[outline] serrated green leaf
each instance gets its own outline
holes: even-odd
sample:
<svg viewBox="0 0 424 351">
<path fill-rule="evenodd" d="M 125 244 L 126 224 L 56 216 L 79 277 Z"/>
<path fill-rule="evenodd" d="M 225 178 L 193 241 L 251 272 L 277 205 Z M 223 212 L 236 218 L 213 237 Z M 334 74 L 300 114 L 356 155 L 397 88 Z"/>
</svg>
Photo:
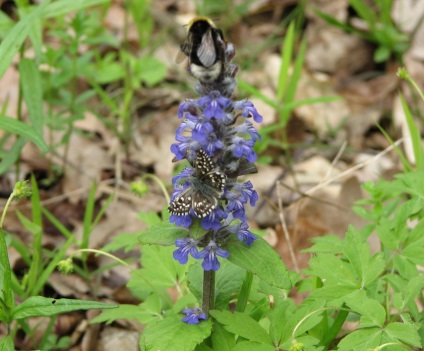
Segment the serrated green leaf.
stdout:
<svg viewBox="0 0 424 351">
<path fill-rule="evenodd" d="M 262 238 L 258 237 L 249 248 L 243 243 L 235 240 L 228 243 L 226 249 L 230 252 L 229 261 L 251 272 L 271 285 L 284 289 L 291 289 L 292 284 L 287 269 L 279 256 L 271 246 Z"/>
<path fill-rule="evenodd" d="M 275 347 L 265 344 L 261 344 L 256 342 L 248 341 L 244 341 L 239 343 L 231 350 L 234 351 L 253 351 L 251 350 L 260 351 L 275 351 Z"/>
<path fill-rule="evenodd" d="M 404 293 L 403 294 L 403 300 L 402 304 L 401 309 L 404 309 L 407 305 L 408 303 L 412 301 L 419 296 L 424 287 L 424 276 L 420 275 L 422 276 L 415 277 L 409 280 Z"/>
<path fill-rule="evenodd" d="M 194 350 L 195 346 L 199 344 L 211 334 L 212 324 L 210 320 L 204 321 L 196 325 L 189 325 L 181 321 L 182 317 L 181 315 L 179 316 L 171 316 L 150 325 L 144 330 L 140 340 L 140 347 L 142 351 L 172 350 L 173 351 L 190 351 Z"/>
<path fill-rule="evenodd" d="M 369 298 L 363 290 L 358 290 L 357 292 L 349 295 L 345 298 L 345 302 L 352 310 L 361 315 L 361 327 L 379 326 L 383 326 L 385 321 L 386 316 L 386 312 L 383 306 L 377 301 L 373 299 Z"/>
<path fill-rule="evenodd" d="M 28 297 L 24 302 L 17 306 L 15 308 L 12 314 L 13 319 L 20 319 L 39 316 L 51 316 L 62 313 L 80 310 L 117 308 L 120 305 L 85 300 L 63 299 L 65 298 L 59 299 L 47 298 L 39 296 Z"/>
<path fill-rule="evenodd" d="M 261 325 L 256 321 L 249 316 L 243 313 L 237 312 L 232 313 L 228 311 L 222 311 L 214 310 L 209 312 L 217 321 L 223 325 L 225 329 L 248 340 L 257 342 L 263 344 L 267 344 L 271 345 L 271 341 L 269 335 Z"/>
<path fill-rule="evenodd" d="M 342 339 L 338 345 L 337 351 L 367 350 L 370 350 L 375 348 L 381 344 L 382 332 L 381 328 L 375 327 L 367 328 L 354 331 Z"/>
<path fill-rule="evenodd" d="M 136 64 L 136 71 L 135 73 L 140 80 L 150 86 L 154 85 L 162 81 L 166 76 L 167 72 L 167 68 L 165 64 L 151 56 L 146 56 L 139 59 Z"/>
<path fill-rule="evenodd" d="M 48 152 L 48 147 L 45 143 L 41 136 L 34 132 L 32 127 L 18 120 L 2 115 L 0 115 L 0 129 L 25 137 L 33 142 L 44 152 Z"/>
<path fill-rule="evenodd" d="M 341 306 L 345 300 L 346 297 L 356 292 L 357 288 L 353 286 L 345 285 L 336 286 L 332 285 L 328 285 L 312 291 L 309 297 L 311 299 L 323 299 L 327 301 L 328 305 L 333 306 Z"/>
<path fill-rule="evenodd" d="M 418 335 L 417 328 L 413 325 L 408 325 L 404 323 L 395 322 L 388 325 L 384 328 L 384 333 L 393 341 L 400 341 L 415 347 L 420 347 L 422 346 L 419 334 Z"/>
<path fill-rule="evenodd" d="M 176 239 L 188 236 L 188 229 L 181 227 L 177 226 L 169 221 L 164 221 L 156 225 L 155 225 L 144 231 L 141 234 L 138 238 L 140 243 L 147 245 L 158 245 L 167 246 L 174 245 Z"/>
<path fill-rule="evenodd" d="M 151 291 L 152 287 L 154 290 L 174 287 L 186 279 L 185 274 L 190 264 L 182 265 L 174 259 L 172 254 L 176 247 L 165 247 L 154 245 L 156 246 L 146 246 L 142 247 L 142 269 L 136 271 L 137 275 L 144 280 L 143 284 L 144 288 Z"/>
<path fill-rule="evenodd" d="M 324 235 L 326 236 L 313 238 L 312 241 L 315 244 L 309 248 L 303 250 L 300 252 L 315 252 L 338 253 L 341 251 L 342 247 L 342 241 L 339 236 L 333 235 Z"/>
<path fill-rule="evenodd" d="M 352 265 L 331 254 L 324 253 L 312 258 L 309 263 L 310 267 L 307 272 L 318 277 L 325 282 L 325 285 L 334 285 L 338 286 L 345 285 L 353 287 L 359 287 L 359 280 L 354 271 Z"/>
<path fill-rule="evenodd" d="M 361 287 L 366 286 L 374 281 L 384 269 L 386 264 L 381 254 L 376 254 L 371 257 L 369 244 L 361 239 L 358 231 L 351 226 L 350 226 L 343 243 L 343 253 L 348 259 L 355 271 L 357 275 L 361 280 Z"/>
</svg>

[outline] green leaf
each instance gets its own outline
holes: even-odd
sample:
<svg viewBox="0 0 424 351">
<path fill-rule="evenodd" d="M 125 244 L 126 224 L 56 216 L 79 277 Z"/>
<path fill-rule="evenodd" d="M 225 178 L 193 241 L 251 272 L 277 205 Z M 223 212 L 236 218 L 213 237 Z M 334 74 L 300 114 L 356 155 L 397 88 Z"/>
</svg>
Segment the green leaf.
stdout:
<svg viewBox="0 0 424 351">
<path fill-rule="evenodd" d="M 383 326 L 385 321 L 386 316 L 386 312 L 383 306 L 377 301 L 373 299 L 369 298 L 363 290 L 358 290 L 357 292 L 349 295 L 345 298 L 345 302 L 352 310 L 361 315 L 361 327 L 379 326 Z"/>
<path fill-rule="evenodd" d="M 325 285 L 336 285 L 338 286 L 345 285 L 353 287 L 357 287 L 359 282 L 357 277 L 351 264 L 348 263 L 331 254 L 324 253 L 312 258 L 309 263 L 310 268 L 307 272 L 320 278 L 325 281 Z"/>
<path fill-rule="evenodd" d="M 199 344 L 211 334 L 212 324 L 210 320 L 204 321 L 196 325 L 190 325 L 181 321 L 182 316 L 171 316 L 150 325 L 144 330 L 140 340 L 140 347 L 142 351 L 172 350 L 173 351 L 190 351 L 194 350 L 195 346 Z"/>
<path fill-rule="evenodd" d="M 345 238 L 343 248 L 343 252 L 355 270 L 357 275 L 361 280 L 361 286 L 366 286 L 376 280 L 385 267 L 385 262 L 381 254 L 376 254 L 371 257 L 369 244 L 361 239 L 359 232 L 351 226 L 350 226 Z"/>
<path fill-rule="evenodd" d="M 311 239 L 314 244 L 312 247 L 302 250 L 302 252 L 312 252 L 316 253 L 319 252 L 334 253 L 338 253 L 341 251 L 342 247 L 342 241 L 339 236 L 333 235 L 324 235 L 326 236 L 313 238 Z"/>
<path fill-rule="evenodd" d="M 141 259 L 143 268 L 136 271 L 138 278 L 138 284 L 140 284 L 140 277 L 148 284 L 144 288 L 151 291 L 152 287 L 154 290 L 174 287 L 181 281 L 185 280 L 185 274 L 188 268 L 188 265 L 182 265 L 174 259 L 172 253 L 175 249 L 175 247 L 165 247 L 154 245 L 156 246 L 146 246 L 142 247 L 142 259 Z"/>
<path fill-rule="evenodd" d="M 139 59 L 136 63 L 135 70 L 136 70 L 135 74 L 140 80 L 150 86 L 152 86 L 162 81 L 166 76 L 167 72 L 167 68 L 165 64 L 151 56 L 146 56 Z"/>
<path fill-rule="evenodd" d="M 249 248 L 245 243 L 234 240 L 228 243 L 226 248 L 230 253 L 228 260 L 233 263 L 251 272 L 271 285 L 277 287 L 284 289 L 291 289 L 292 284 L 287 269 L 279 256 L 269 244 L 262 238 L 258 237 Z"/>
<path fill-rule="evenodd" d="M 155 212 L 139 212 L 137 216 L 148 228 L 152 227 L 161 223 L 162 221 L 158 214 Z"/>
<path fill-rule="evenodd" d="M 0 163 L 0 175 L 6 173 L 13 164 L 18 161 L 19 158 L 21 154 L 21 151 L 28 140 L 24 137 L 18 137 L 10 148 L 6 153 L 2 159 Z"/>
<path fill-rule="evenodd" d="M 382 334 L 382 330 L 378 327 L 374 327 L 370 328 L 367 328 L 354 331 L 342 339 L 338 345 L 337 351 L 368 350 L 373 349 L 380 345 Z"/>
<path fill-rule="evenodd" d="M 231 296 L 237 292 L 241 286 L 245 270 L 224 260 L 220 269 L 216 272 L 215 279 L 215 303 L 217 309 L 227 309 Z M 195 295 L 198 301 L 202 301 L 203 283 L 203 273 L 204 271 L 200 264 L 191 265 L 187 274 L 187 277 L 189 281 L 189 288 L 192 294 Z"/>
<path fill-rule="evenodd" d="M 223 325 L 225 329 L 248 340 L 257 342 L 263 344 L 267 344 L 271 345 L 271 340 L 268 334 L 265 330 L 259 323 L 249 316 L 243 313 L 237 312 L 232 313 L 228 311 L 223 311 L 213 310 L 209 312 L 217 321 Z"/>
<path fill-rule="evenodd" d="M 13 341 L 13 337 L 9 335 L 0 338 L 0 351 L 15 351 L 14 343 Z"/>
<path fill-rule="evenodd" d="M 43 13 L 43 17 L 46 18 L 57 17 L 71 12 L 75 12 L 84 9 L 88 7 L 99 5 L 110 2 L 110 0 L 75 0 L 71 1 L 67 0 L 59 0 L 61 1 L 56 1 L 49 5 Z"/>
<path fill-rule="evenodd" d="M 8 33 L 6 37 L 2 41 L 0 45 L 0 79 L 2 78 L 6 70 L 10 65 L 13 59 L 18 52 L 21 46 L 28 35 L 31 29 L 34 22 L 37 21 L 50 1 L 46 1 L 36 6 L 34 6 L 34 10 L 17 23 Z M 0 124 L 0 129 L 4 129 L 1 126 Z"/>
<path fill-rule="evenodd" d="M 256 342 L 248 341 L 244 341 L 239 343 L 232 349 L 230 350 L 235 351 L 253 351 L 251 350 L 260 351 L 275 351 L 275 347 L 272 346 L 267 344 L 261 344 Z"/>
<path fill-rule="evenodd" d="M 396 341 L 400 341 L 415 347 L 422 347 L 421 341 L 417 329 L 414 325 L 410 325 L 403 323 L 395 322 L 388 325 L 384 328 L 384 333 L 389 336 L 391 340 Z"/>
<path fill-rule="evenodd" d="M 86 300 L 60 299 L 47 298 L 39 296 L 34 296 L 27 299 L 21 304 L 15 307 L 12 315 L 14 320 L 39 316 L 52 316 L 57 314 L 80 310 L 99 309 L 106 309 L 119 307 L 119 305 Z"/>
<path fill-rule="evenodd" d="M 152 294 L 142 303 L 137 306 L 130 304 L 121 304 L 118 309 L 112 309 L 104 311 L 99 315 L 93 318 L 89 323 L 103 323 L 101 322 L 111 323 L 118 319 L 134 319 L 138 321 L 143 324 L 146 324 L 155 320 L 159 317 L 161 317 L 162 305 L 160 297 L 156 294 Z"/>
<path fill-rule="evenodd" d="M 176 239 L 188 236 L 188 229 L 181 227 L 177 226 L 169 221 L 164 221 L 142 232 L 138 238 L 141 244 L 150 245 L 158 245 L 167 246 L 174 245 Z"/>
<path fill-rule="evenodd" d="M 411 137 L 412 141 L 412 145 L 414 153 L 416 166 L 418 171 L 424 171 L 424 151 L 422 146 L 421 141 L 420 131 L 415 122 L 412 115 L 407 103 L 402 94 L 400 94 L 400 97 L 403 109 L 408 127 Z"/>
<path fill-rule="evenodd" d="M 23 136 L 27 138 L 33 142 L 44 152 L 48 152 L 48 147 L 45 143 L 43 139 L 39 135 L 35 133 L 32 127 L 18 120 L 2 115 L 0 115 L 0 129 L 16 134 Z"/>
<path fill-rule="evenodd" d="M 232 351 L 234 350 L 235 340 L 235 335 L 232 333 L 228 331 L 219 323 L 214 323 L 213 330 L 211 337 L 212 344 L 214 350 L 227 351 Z"/>
<path fill-rule="evenodd" d="M 1 294 L 0 297 L 5 305 L 6 306 L 1 306 L 7 318 L 10 314 L 10 312 L 15 307 L 14 293 L 12 287 L 11 275 L 12 273 L 9 261 L 7 244 L 6 243 L 6 234 L 0 227 L 0 290 Z M 7 320 L 7 322 L 11 322 L 11 320 Z"/>
<path fill-rule="evenodd" d="M 36 65 L 34 60 L 24 58 L 19 63 L 19 68 L 21 80 L 21 86 L 24 99 L 28 109 L 30 119 L 34 132 L 42 138 L 43 134 L 43 129 L 44 119 L 42 106 L 43 96 L 43 90 L 40 72 Z"/>
<path fill-rule="evenodd" d="M 101 249 L 108 252 L 124 249 L 125 253 L 130 251 L 139 245 L 140 245 L 138 238 L 138 233 L 125 233 L 114 236 L 112 239 L 113 240 Z"/>
</svg>

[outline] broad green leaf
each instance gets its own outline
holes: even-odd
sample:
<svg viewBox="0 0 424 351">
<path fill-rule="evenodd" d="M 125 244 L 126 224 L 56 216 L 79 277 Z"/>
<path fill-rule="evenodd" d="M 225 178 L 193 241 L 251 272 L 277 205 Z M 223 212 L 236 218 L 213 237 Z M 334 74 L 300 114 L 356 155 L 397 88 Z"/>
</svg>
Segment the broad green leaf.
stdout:
<svg viewBox="0 0 424 351">
<path fill-rule="evenodd" d="M 41 136 L 34 132 L 34 129 L 30 126 L 18 120 L 2 115 L 0 115 L 0 129 L 22 136 L 27 138 L 33 142 L 44 152 L 48 152 L 48 147 L 44 141 Z M 1 43 L 0 46 L 1 48 Z M 1 67 L 1 62 L 0 65 Z"/>
<path fill-rule="evenodd" d="M 167 68 L 165 64 L 151 56 L 146 56 L 139 59 L 136 63 L 135 71 L 136 69 L 135 75 L 143 82 L 150 86 L 154 85 L 162 81 L 165 77 L 167 73 Z"/>
<path fill-rule="evenodd" d="M 0 351 L 15 351 L 14 343 L 13 341 L 13 337 L 9 335 L 0 338 Z"/>
<path fill-rule="evenodd" d="M 192 351 L 199 344 L 211 334 L 212 324 L 210 320 L 204 321 L 196 325 L 190 325 L 181 321 L 182 315 L 178 316 L 171 316 L 150 325 L 144 330 L 140 340 L 140 347 L 142 351 L 172 350 L 173 351 Z"/>
<path fill-rule="evenodd" d="M 413 325 L 409 325 L 404 323 L 395 322 L 388 325 L 384 328 L 384 333 L 389 336 L 392 341 L 396 341 L 398 340 L 407 344 L 411 345 L 415 347 L 422 347 L 420 337 L 417 331 L 417 327 Z"/>
<path fill-rule="evenodd" d="M 126 252 L 128 252 L 140 245 L 140 243 L 138 237 L 138 233 L 122 233 L 124 234 L 119 234 L 113 237 L 111 242 L 104 246 L 102 250 L 109 252 L 112 251 L 116 251 L 122 249 Z"/>
<path fill-rule="evenodd" d="M 209 312 L 217 321 L 223 325 L 225 329 L 248 340 L 257 342 L 263 344 L 267 344 L 271 345 L 271 341 L 269 335 L 261 325 L 256 321 L 249 316 L 243 313 L 236 312 L 232 313 L 228 311 L 222 311 L 214 310 Z"/>
<path fill-rule="evenodd" d="M 343 252 L 355 270 L 357 275 L 361 280 L 361 286 L 366 286 L 376 280 L 385 267 L 385 262 L 381 254 L 376 254 L 371 257 L 369 244 L 361 239 L 358 231 L 351 226 L 350 226 L 343 243 Z"/>
<path fill-rule="evenodd" d="M 322 299 L 326 300 L 328 305 L 333 306 L 341 306 L 345 300 L 347 296 L 354 293 L 359 290 L 355 286 L 343 285 L 338 286 L 332 285 L 328 285 L 315 290 L 310 293 L 309 298 L 312 299 L 318 299 L 316 300 Z"/>
<path fill-rule="evenodd" d="M 144 281 L 139 280 L 139 284 L 142 284 L 145 289 L 149 290 L 154 289 L 154 290 L 175 287 L 182 281 L 186 279 L 185 274 L 188 268 L 188 264 L 182 265 L 174 259 L 172 254 L 176 247 L 165 247 L 154 245 L 156 246 L 146 246 L 142 247 L 142 269 L 136 271 L 140 279 L 141 277 Z"/>
<path fill-rule="evenodd" d="M 345 299 L 345 302 L 352 310 L 361 315 L 361 327 L 383 326 L 385 321 L 386 316 L 386 312 L 383 306 L 377 301 L 373 299 L 369 298 L 363 290 L 358 290 L 356 293 L 348 295 Z"/>
<path fill-rule="evenodd" d="M 375 348 L 381 344 L 382 330 L 378 327 L 369 328 L 361 329 L 354 331 L 343 338 L 338 345 L 337 351 L 350 351 L 354 350 L 363 351 L 370 350 Z"/>
<path fill-rule="evenodd" d="M 158 214 L 155 212 L 141 212 L 137 215 L 143 223 L 147 225 L 149 228 L 154 226 L 157 225 L 161 224 L 162 221 Z"/>
<path fill-rule="evenodd" d="M 249 248 L 245 243 L 234 240 L 228 243 L 226 249 L 230 252 L 229 261 L 251 272 L 271 285 L 284 289 L 291 289 L 292 284 L 287 269 L 279 256 L 269 244 L 262 238 L 258 237 Z"/>
<path fill-rule="evenodd" d="M 228 331 L 219 323 L 214 323 L 213 330 L 211 337 L 212 344 L 214 350 L 227 351 L 233 351 L 234 349 L 235 339 L 235 335 L 232 333 Z"/>
<path fill-rule="evenodd" d="M 235 351 L 253 351 L 251 350 L 260 351 L 275 351 L 275 347 L 268 344 L 261 344 L 256 342 L 248 341 L 244 341 L 239 343 L 232 349 L 230 350 Z"/>
<path fill-rule="evenodd" d="M 239 289 L 242 283 L 245 270 L 224 260 L 220 269 L 216 272 L 215 279 L 215 303 L 217 309 L 227 309 L 230 299 Z M 189 289 L 196 297 L 198 301 L 201 301 L 203 288 L 203 273 L 204 271 L 200 264 L 195 264 L 190 266 L 187 276 L 189 283 Z"/>
<path fill-rule="evenodd" d="M 309 248 L 302 250 L 302 252 L 315 252 L 338 253 L 341 251 L 342 247 L 342 241 L 339 236 L 333 235 L 324 235 L 326 236 L 313 238 L 310 240 L 315 244 Z"/>
<path fill-rule="evenodd" d="M 355 287 L 359 287 L 359 280 L 351 264 L 338 258 L 331 254 L 324 253 L 312 258 L 309 263 L 310 267 L 307 272 L 322 279 L 325 283 L 325 285 L 335 285 L 338 287 L 344 285 Z"/>
<path fill-rule="evenodd" d="M 144 231 L 141 234 L 138 238 L 141 244 L 154 245 L 170 246 L 175 244 L 175 240 L 179 238 L 186 237 L 188 234 L 188 229 L 181 227 L 177 226 L 169 221 L 164 221 L 159 224 L 155 225 Z"/>
<path fill-rule="evenodd" d="M 46 298 L 39 296 L 34 296 L 27 299 L 15 308 L 12 315 L 14 319 L 20 319 L 39 316 L 51 316 L 63 313 L 80 310 L 99 309 L 106 309 L 119 307 L 119 305 L 87 300 L 61 299 Z"/>
<path fill-rule="evenodd" d="M 415 277 L 409 280 L 404 293 L 403 294 L 403 300 L 401 308 L 404 309 L 407 305 L 408 303 L 412 301 L 419 296 L 424 287 L 424 276 L 420 275 L 422 276 Z"/>
<path fill-rule="evenodd" d="M 158 318 L 161 318 L 162 306 L 161 300 L 158 295 L 152 294 L 142 303 L 137 306 L 130 304 L 121 304 L 118 309 L 112 309 L 104 311 L 99 315 L 93 318 L 89 323 L 99 323 L 103 322 L 110 323 L 118 319 L 134 319 L 138 320 L 141 324 L 146 324 Z"/>
</svg>

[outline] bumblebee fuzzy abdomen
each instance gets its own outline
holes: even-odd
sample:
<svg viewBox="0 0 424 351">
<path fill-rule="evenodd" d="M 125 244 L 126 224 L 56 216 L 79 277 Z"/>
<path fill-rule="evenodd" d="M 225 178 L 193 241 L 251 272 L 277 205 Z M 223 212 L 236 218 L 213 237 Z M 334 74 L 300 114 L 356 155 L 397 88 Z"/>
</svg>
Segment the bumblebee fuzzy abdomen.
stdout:
<svg viewBox="0 0 424 351">
<path fill-rule="evenodd" d="M 221 74 L 223 69 L 221 61 L 217 61 L 215 64 L 208 68 L 206 68 L 202 66 L 191 63 L 189 67 L 190 73 L 197 79 L 204 82 L 212 82 L 218 79 Z"/>
</svg>

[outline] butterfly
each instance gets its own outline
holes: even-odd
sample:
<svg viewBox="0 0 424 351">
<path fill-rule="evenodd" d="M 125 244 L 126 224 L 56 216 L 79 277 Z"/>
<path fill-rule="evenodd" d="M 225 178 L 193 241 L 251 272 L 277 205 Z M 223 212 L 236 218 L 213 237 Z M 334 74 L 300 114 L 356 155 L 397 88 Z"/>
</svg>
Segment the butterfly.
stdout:
<svg viewBox="0 0 424 351">
<path fill-rule="evenodd" d="M 195 215 L 200 218 L 203 218 L 210 214 L 218 205 L 218 200 L 223 193 L 226 183 L 226 176 L 222 173 L 216 170 L 216 166 L 210 157 L 202 149 L 197 152 L 195 161 L 194 162 L 194 175 L 188 178 L 190 185 L 177 196 L 169 205 L 168 210 L 172 215 L 183 216 L 188 215 L 191 209 L 193 209 Z"/>
</svg>

